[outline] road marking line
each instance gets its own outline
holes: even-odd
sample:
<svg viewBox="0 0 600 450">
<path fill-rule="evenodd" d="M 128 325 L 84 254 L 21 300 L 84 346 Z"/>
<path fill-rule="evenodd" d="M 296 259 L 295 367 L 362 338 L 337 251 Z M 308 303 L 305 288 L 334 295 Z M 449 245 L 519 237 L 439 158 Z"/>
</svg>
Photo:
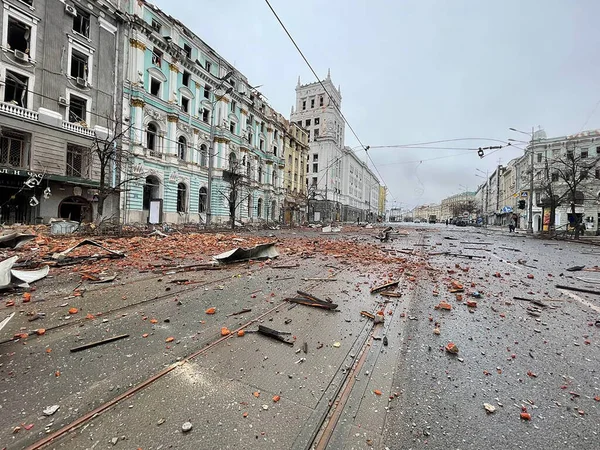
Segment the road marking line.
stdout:
<svg viewBox="0 0 600 450">
<path fill-rule="evenodd" d="M 520 270 L 524 270 L 523 268 L 506 261 L 501 261 L 516 268 Z M 500 260 L 501 258 L 494 254 L 490 254 L 497 259 Z"/>
<path fill-rule="evenodd" d="M 597 306 L 593 304 L 579 296 L 568 291 L 559 289 L 559 291 L 563 293 L 576 300 L 582 304 L 590 308 L 599 313 L 600 313 L 600 307 Z"/>
</svg>

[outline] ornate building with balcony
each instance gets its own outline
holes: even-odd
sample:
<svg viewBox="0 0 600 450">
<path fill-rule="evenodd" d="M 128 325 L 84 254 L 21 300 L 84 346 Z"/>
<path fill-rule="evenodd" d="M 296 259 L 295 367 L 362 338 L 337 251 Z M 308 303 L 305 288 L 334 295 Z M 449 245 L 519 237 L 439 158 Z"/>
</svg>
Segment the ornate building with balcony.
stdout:
<svg viewBox="0 0 600 450">
<path fill-rule="evenodd" d="M 0 223 L 37 223 L 58 217 L 81 221 L 94 220 L 99 182 L 98 162 L 91 149 L 96 139 L 105 139 L 121 118 L 114 113 L 121 110 L 120 69 L 119 53 L 121 26 L 120 14 L 108 1 L 3 0 L 0 21 L 2 36 L 0 56 Z M 118 202 L 108 198 L 104 210 L 106 216 L 116 212 Z M 114 173 L 109 170 L 106 175 L 109 183 L 113 181 Z"/>
<path fill-rule="evenodd" d="M 226 223 L 230 218 L 228 196 L 231 186 L 229 175 L 234 171 L 244 179 L 236 203 L 236 221 L 247 222 L 281 220 L 283 215 L 284 193 L 284 138 L 286 131 L 279 114 L 269 106 L 243 75 L 182 23 L 145 1 L 132 0 L 127 3 L 133 23 L 127 43 L 128 65 L 125 82 L 124 116 L 130 119 L 131 126 L 126 145 L 133 157 L 129 172 L 137 175 L 127 186 L 121 200 L 126 222 L 157 223 L 204 223 L 207 219 L 207 208 L 210 203 L 211 223 Z M 211 152 L 213 161 L 212 190 L 208 181 Z M 209 188 L 213 193 L 207 202 Z"/>
<path fill-rule="evenodd" d="M 284 223 L 291 225 L 302 223 L 307 220 L 307 196 L 306 175 L 305 170 L 308 157 L 309 148 L 308 143 L 308 131 L 296 123 L 285 121 L 286 131 L 284 141 L 284 152 L 285 170 L 284 185 L 286 192 L 284 207 Z"/>
</svg>

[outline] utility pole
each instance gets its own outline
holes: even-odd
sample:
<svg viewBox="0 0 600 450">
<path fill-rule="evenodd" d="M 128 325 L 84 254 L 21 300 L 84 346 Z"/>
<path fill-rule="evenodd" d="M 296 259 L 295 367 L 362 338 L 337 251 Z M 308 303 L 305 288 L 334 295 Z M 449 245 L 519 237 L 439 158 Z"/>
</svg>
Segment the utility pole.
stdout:
<svg viewBox="0 0 600 450">
<path fill-rule="evenodd" d="M 509 128 L 509 130 L 517 132 L 526 135 L 530 136 L 530 139 L 527 151 L 529 151 L 530 155 L 530 167 L 529 192 L 528 217 L 527 234 L 533 234 L 533 220 L 534 182 L 534 136 L 535 134 L 534 127 L 532 127 L 531 134 L 518 130 L 514 128 Z M 510 138 L 509 141 L 513 141 Z M 522 142 L 521 140 L 516 142 Z"/>
<path fill-rule="evenodd" d="M 212 216 L 211 198 L 212 196 L 212 182 L 214 167 L 214 150 L 215 128 L 214 120 L 216 105 L 223 97 L 233 91 L 233 87 L 229 87 L 225 92 L 225 93 L 212 102 L 212 106 L 210 126 L 209 148 L 208 152 L 209 152 L 207 183 L 206 218 L 205 228 L 207 229 L 211 226 Z M 224 82 L 230 78 L 233 74 L 232 70 L 220 79 L 220 83 L 215 90 L 221 89 Z M 215 96 L 216 92 L 212 95 Z"/>
<path fill-rule="evenodd" d="M 534 153 L 533 149 L 534 137 L 534 128 L 532 127 L 531 139 L 530 144 L 530 163 L 531 167 L 530 176 L 530 191 L 529 195 L 528 216 L 528 221 L 527 234 L 533 234 L 533 222 L 532 211 L 534 195 L 533 191 L 534 187 Z"/>
</svg>

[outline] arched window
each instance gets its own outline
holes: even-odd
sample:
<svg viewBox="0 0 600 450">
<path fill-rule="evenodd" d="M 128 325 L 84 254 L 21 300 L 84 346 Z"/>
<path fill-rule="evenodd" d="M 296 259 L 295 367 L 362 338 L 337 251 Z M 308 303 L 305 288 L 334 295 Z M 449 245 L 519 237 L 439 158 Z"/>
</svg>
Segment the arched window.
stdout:
<svg viewBox="0 0 600 450">
<path fill-rule="evenodd" d="M 146 147 L 151 151 L 158 152 L 158 144 L 157 140 L 158 130 L 156 125 L 152 123 L 147 125 L 146 134 Z"/>
<path fill-rule="evenodd" d="M 258 182 L 261 183 L 262 183 L 262 175 L 263 175 L 262 171 L 262 167 L 259 166 L 258 169 Z"/>
<path fill-rule="evenodd" d="M 183 183 L 178 183 L 177 188 L 177 212 L 182 213 L 188 212 L 187 211 L 187 186 Z"/>
<path fill-rule="evenodd" d="M 229 161 L 228 159 L 229 165 L 229 169 L 230 171 L 234 171 L 236 168 L 236 162 L 237 158 L 235 153 L 233 152 L 229 154 Z"/>
<path fill-rule="evenodd" d="M 208 155 L 207 146 L 204 144 L 203 143 L 200 147 L 200 164 L 202 167 L 206 167 L 207 165 Z"/>
<path fill-rule="evenodd" d="M 262 198 L 259 198 L 257 202 L 257 217 L 260 218 L 262 217 L 262 212 L 263 202 Z"/>
<path fill-rule="evenodd" d="M 206 212 L 207 200 L 207 190 L 205 187 L 201 187 L 199 191 L 199 212 L 202 213 Z"/>
<path fill-rule="evenodd" d="M 159 199 L 159 186 L 160 182 L 158 178 L 154 176 L 149 176 L 145 178 L 145 183 L 143 189 L 143 210 L 150 210 L 150 204 L 151 200 Z"/>
<path fill-rule="evenodd" d="M 184 161 L 186 160 L 187 146 L 187 142 L 185 137 L 184 136 L 180 136 L 177 143 L 178 155 L 178 159 Z"/>
</svg>

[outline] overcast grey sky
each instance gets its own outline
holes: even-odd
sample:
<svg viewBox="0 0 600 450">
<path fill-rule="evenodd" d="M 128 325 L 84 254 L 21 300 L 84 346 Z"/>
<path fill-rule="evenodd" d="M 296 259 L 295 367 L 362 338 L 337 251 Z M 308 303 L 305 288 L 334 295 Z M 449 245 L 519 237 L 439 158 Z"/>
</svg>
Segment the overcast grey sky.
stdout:
<svg viewBox="0 0 600 450">
<path fill-rule="evenodd" d="M 600 128 L 600 67 L 598 63 L 600 0 L 375 0 L 271 0 L 272 5 L 320 77 L 324 78 L 330 67 L 333 83 L 341 85 L 343 113 L 363 143 L 371 147 L 470 137 L 501 139 L 524 138 L 509 131 L 509 126 L 528 131 L 533 126 L 543 126 L 549 137 L 576 133 L 583 129 Z M 272 106 L 288 117 L 295 100 L 295 86 L 299 75 L 303 83 L 316 80 L 263 0 L 155 0 L 156 4 L 167 13 L 179 19 L 249 78 L 252 84 L 259 85 Z M 370 154 L 390 191 L 388 208 L 396 201 L 404 207 L 440 200 L 444 197 L 464 190 L 463 185 L 474 191 L 483 180 L 475 176 L 476 169 L 493 171 L 500 157 L 502 165 L 523 152 L 513 149 L 503 149 L 480 160 L 476 152 L 434 149 L 371 149 Z M 455 147 L 474 147 L 499 144 L 487 141 L 465 141 L 437 145 Z M 346 129 L 346 144 L 352 147 L 359 145 L 350 130 Z"/>
</svg>

